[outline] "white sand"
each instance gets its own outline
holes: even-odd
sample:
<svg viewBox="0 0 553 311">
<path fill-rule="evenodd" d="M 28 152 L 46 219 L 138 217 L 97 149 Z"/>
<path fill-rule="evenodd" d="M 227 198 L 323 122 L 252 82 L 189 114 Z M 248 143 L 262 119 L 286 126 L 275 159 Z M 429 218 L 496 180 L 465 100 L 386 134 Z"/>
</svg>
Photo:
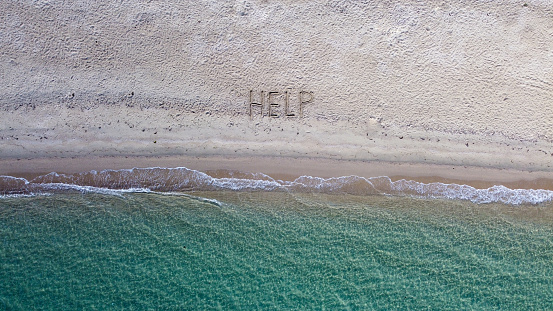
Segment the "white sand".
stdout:
<svg viewBox="0 0 553 311">
<path fill-rule="evenodd" d="M 150 157 L 149 166 L 164 163 L 159 157 L 190 159 L 283 157 L 405 164 L 430 164 L 445 168 L 470 166 L 478 176 L 429 171 L 429 165 L 419 170 L 424 175 L 456 179 L 513 181 L 520 171 L 547 177 L 553 170 L 553 32 L 553 14 L 547 1 L 457 1 L 453 3 L 438 1 L 372 1 L 368 3 L 343 1 L 184 1 L 120 4 L 110 1 L 39 2 L 0 1 L 0 173 L 29 171 L 34 159 L 51 159 L 51 170 L 64 167 L 63 159 L 77 158 L 85 169 L 88 158 L 102 159 L 93 167 L 110 167 L 108 157 Z M 250 117 L 250 89 L 255 103 L 260 101 L 260 91 L 266 92 L 262 116 L 257 105 Z M 314 98 L 300 109 L 300 91 L 311 91 Z M 489 172 L 478 168 L 496 169 L 512 173 L 488 179 Z M 346 165 L 324 163 L 338 167 L 331 175 L 350 172 Z M 272 110 L 279 118 L 269 118 L 269 91 L 280 92 L 271 96 Z M 288 109 L 295 117 L 286 117 L 286 90 L 289 94 Z M 382 175 L 403 175 L 390 167 Z M 260 170 L 275 171 L 270 161 Z M 311 98 L 304 92 L 303 101 Z M 135 166 L 131 160 L 125 166 Z"/>
</svg>

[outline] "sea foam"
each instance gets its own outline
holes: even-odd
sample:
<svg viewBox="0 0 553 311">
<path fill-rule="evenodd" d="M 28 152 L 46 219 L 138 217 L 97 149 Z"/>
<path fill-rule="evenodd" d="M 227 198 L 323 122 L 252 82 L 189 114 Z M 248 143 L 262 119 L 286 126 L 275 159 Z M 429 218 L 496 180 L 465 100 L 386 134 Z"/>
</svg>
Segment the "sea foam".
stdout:
<svg viewBox="0 0 553 311">
<path fill-rule="evenodd" d="M 219 190 L 236 191 L 278 191 L 365 195 L 404 195 L 431 198 L 466 200 L 476 203 L 500 203 L 516 205 L 523 204 L 536 204 L 553 201 L 553 191 L 541 189 L 512 189 L 499 185 L 484 189 L 478 189 L 468 185 L 439 183 L 441 182 L 425 183 L 403 179 L 395 181 L 386 176 L 367 178 L 353 175 L 329 178 L 309 176 L 301 176 L 292 181 L 277 180 L 263 173 L 249 173 L 230 171 L 217 171 L 211 174 L 182 167 L 172 168 L 152 167 L 115 170 L 92 171 L 74 174 L 62 174 L 54 172 L 34 178 L 30 180 L 9 176 L 0 176 L 0 193 L 4 196 L 38 194 L 55 191 L 75 191 L 119 195 L 126 192 L 160 192 L 215 191 Z"/>
</svg>

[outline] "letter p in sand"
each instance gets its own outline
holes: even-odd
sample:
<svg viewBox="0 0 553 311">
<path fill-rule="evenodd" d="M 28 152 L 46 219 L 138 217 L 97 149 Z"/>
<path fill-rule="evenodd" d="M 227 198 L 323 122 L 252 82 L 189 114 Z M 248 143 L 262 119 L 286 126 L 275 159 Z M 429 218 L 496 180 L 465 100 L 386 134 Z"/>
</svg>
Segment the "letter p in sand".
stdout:
<svg viewBox="0 0 553 311">
<path fill-rule="evenodd" d="M 303 105 L 312 102 L 314 97 L 313 96 L 313 92 L 301 91 L 300 90 L 299 95 L 300 117 L 303 117 Z M 305 99 L 308 98 L 310 99 Z"/>
</svg>

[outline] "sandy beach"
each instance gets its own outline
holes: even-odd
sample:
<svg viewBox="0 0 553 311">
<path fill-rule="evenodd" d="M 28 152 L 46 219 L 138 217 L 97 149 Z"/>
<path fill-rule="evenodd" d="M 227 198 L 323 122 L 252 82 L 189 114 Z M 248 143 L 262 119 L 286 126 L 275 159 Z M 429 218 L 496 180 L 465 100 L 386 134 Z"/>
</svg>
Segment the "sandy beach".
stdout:
<svg viewBox="0 0 553 311">
<path fill-rule="evenodd" d="M 117 5 L 103 0 L 96 3 L 5 2 L 0 4 L 1 37 L 0 56 L 0 175 L 29 176 L 55 171 L 69 173 L 93 170 L 144 167 L 185 167 L 206 171 L 222 169 L 261 172 L 284 179 L 306 174 L 323 177 L 354 175 L 366 177 L 385 176 L 418 180 L 464 183 L 480 187 L 501 184 L 511 187 L 552 189 L 553 155 L 553 96 L 551 31 L 553 24 L 547 2 L 536 1 L 491 3 L 480 1 L 375 2 L 370 4 L 340 1 L 248 1 L 237 3 L 214 1 Z"/>
</svg>

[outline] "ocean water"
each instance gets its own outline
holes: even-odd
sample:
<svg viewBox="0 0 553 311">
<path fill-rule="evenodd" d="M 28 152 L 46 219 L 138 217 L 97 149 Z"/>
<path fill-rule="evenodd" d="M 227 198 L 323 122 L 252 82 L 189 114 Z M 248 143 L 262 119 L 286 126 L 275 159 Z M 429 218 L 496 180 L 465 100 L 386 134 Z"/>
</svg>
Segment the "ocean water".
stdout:
<svg viewBox="0 0 553 311">
<path fill-rule="evenodd" d="M 522 190 L 501 188 L 477 189 L 462 185 L 422 184 L 411 181 L 393 182 L 387 178 L 365 179 L 353 176 L 331 179 L 304 176 L 292 182 L 274 180 L 265 175 L 233 172 L 213 172 L 209 175 L 184 168 L 174 169 L 152 168 L 116 171 L 88 172 L 71 176 L 53 173 L 29 180 L 5 176 L 0 178 L 0 283 L 0 309 L 13 310 L 139 310 L 150 309 L 173 310 L 293 309 L 370 310 L 553 310 L 553 206 L 550 192 L 543 190 Z"/>
</svg>

